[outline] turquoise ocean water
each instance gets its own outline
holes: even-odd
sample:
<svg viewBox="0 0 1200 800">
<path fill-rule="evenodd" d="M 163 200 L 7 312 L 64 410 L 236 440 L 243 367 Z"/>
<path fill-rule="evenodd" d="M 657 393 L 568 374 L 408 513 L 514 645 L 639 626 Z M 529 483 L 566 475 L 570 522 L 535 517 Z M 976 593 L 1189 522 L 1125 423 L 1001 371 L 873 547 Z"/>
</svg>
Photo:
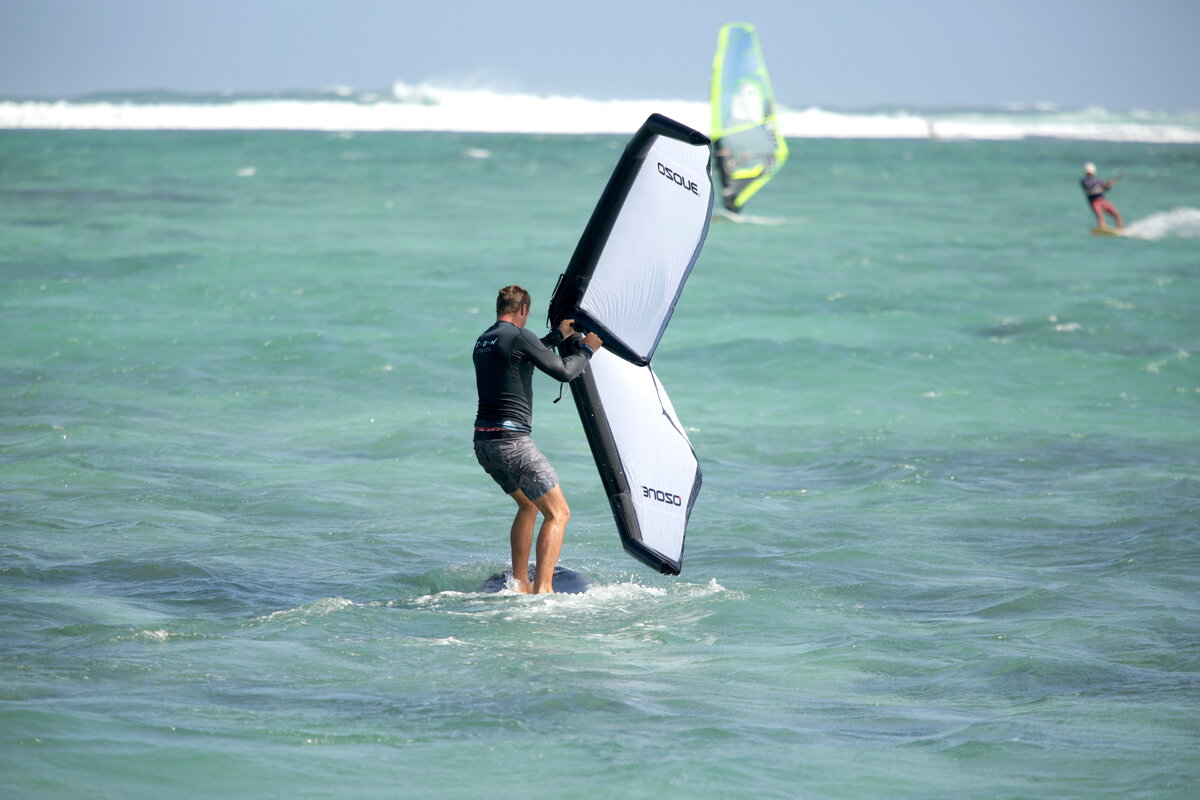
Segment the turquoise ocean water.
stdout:
<svg viewBox="0 0 1200 800">
<path fill-rule="evenodd" d="M 1068 141 L 794 140 L 788 169 L 754 201 L 751 223 L 716 222 L 655 361 L 705 471 L 680 578 L 654 574 L 623 554 L 573 407 L 544 375 L 537 378 L 536 437 L 557 467 L 573 511 L 562 563 L 589 572 L 600 586 L 585 596 L 523 597 L 475 594 L 481 580 L 505 562 L 511 506 L 473 462 L 469 431 L 475 400 L 470 350 L 501 284 L 521 282 L 543 309 L 627 136 L 415 133 L 36 131 L 0 131 L 0 765 L 5 797 L 518 798 L 1195 798 L 1200 782 L 1200 149 L 1192 144 Z M 1096 238 L 1077 181 L 1085 159 L 1128 174 L 1112 195 L 1138 238 Z"/>
</svg>

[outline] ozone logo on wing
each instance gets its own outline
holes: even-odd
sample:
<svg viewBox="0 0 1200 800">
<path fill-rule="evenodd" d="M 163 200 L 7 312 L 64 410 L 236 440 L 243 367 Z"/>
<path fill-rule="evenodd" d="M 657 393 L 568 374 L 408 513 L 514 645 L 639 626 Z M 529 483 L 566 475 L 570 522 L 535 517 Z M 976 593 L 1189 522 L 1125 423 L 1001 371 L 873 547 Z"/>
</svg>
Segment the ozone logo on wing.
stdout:
<svg viewBox="0 0 1200 800">
<path fill-rule="evenodd" d="M 699 196 L 699 187 L 695 182 L 688 179 L 684 176 L 665 166 L 662 162 L 658 162 L 657 167 L 658 173 L 674 183 L 695 195 Z"/>
<path fill-rule="evenodd" d="M 679 495 L 651 488 L 643 485 L 643 496 L 670 505 L 682 507 L 682 499 Z"/>
</svg>

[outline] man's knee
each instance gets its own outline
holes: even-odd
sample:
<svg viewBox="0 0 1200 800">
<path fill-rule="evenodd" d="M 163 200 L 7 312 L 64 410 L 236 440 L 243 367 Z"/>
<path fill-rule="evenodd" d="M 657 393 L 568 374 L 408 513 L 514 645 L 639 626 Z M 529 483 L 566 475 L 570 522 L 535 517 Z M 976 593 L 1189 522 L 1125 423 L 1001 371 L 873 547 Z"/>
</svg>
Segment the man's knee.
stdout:
<svg viewBox="0 0 1200 800">
<path fill-rule="evenodd" d="M 538 511 L 538 505 L 528 497 L 519 489 L 510 494 L 518 506 L 519 512 L 536 514 Z"/>
<path fill-rule="evenodd" d="M 568 521 L 571 513 L 568 505 L 564 499 L 559 502 L 547 504 L 547 507 L 543 509 L 543 514 L 547 520 L 551 520 L 565 525 Z"/>
<path fill-rule="evenodd" d="M 537 500 L 537 506 L 547 521 L 561 522 L 564 526 L 570 518 L 570 509 L 560 487 L 556 487 Z"/>
</svg>

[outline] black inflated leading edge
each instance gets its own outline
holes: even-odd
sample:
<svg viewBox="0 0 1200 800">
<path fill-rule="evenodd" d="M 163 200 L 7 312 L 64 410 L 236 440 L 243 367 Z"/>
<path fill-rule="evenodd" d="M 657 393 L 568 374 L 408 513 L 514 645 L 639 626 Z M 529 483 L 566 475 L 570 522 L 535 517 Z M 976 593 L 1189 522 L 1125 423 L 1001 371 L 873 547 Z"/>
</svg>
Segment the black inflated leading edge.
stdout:
<svg viewBox="0 0 1200 800">
<path fill-rule="evenodd" d="M 666 117 L 654 113 L 643 125 L 627 145 L 597 204 L 565 271 L 560 277 L 549 307 L 548 321 L 552 329 L 564 319 L 573 318 L 581 329 L 595 331 L 606 340 L 605 347 L 627 361 L 644 367 L 648 362 L 625 347 L 600 324 L 579 309 L 585 291 L 653 137 L 664 136 L 699 146 L 711 144 L 707 136 Z M 623 548 L 634 558 L 663 574 L 679 575 L 682 562 L 667 557 L 644 544 L 630 494 L 628 483 L 592 373 L 590 368 L 569 384 L 606 493 L 609 498 Z M 702 478 L 698 467 L 686 514 L 689 518 Z M 683 281 L 700 253 L 698 246 Z"/>
<path fill-rule="evenodd" d="M 596 205 L 565 271 L 560 277 L 549 307 L 548 318 L 549 328 L 554 329 L 563 319 L 574 318 L 579 329 L 596 331 L 606 342 L 606 348 L 626 361 L 644 366 L 648 361 L 624 346 L 614 334 L 579 308 L 585 291 L 643 161 L 647 147 L 655 136 L 663 136 L 697 146 L 710 145 L 709 138 L 696 130 L 659 114 L 652 114 L 628 143 Z M 680 284 L 681 289 L 699 253 L 698 247 Z M 706 170 L 711 183 L 711 168 L 706 159 Z M 671 317 L 669 312 L 663 323 L 664 328 Z"/>
</svg>

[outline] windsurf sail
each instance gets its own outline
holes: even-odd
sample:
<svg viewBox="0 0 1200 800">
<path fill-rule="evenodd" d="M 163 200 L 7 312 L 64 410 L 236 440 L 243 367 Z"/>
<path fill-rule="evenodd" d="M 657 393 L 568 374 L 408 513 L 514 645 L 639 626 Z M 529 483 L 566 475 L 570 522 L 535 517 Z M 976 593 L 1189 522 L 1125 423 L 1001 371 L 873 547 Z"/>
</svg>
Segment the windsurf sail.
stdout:
<svg viewBox="0 0 1200 800">
<path fill-rule="evenodd" d="M 680 574 L 688 519 L 702 482 L 698 460 L 663 386 L 650 363 L 706 238 L 713 205 L 710 140 L 705 135 L 656 113 L 648 118 L 624 149 L 553 295 L 548 316 L 551 327 L 573 317 L 578 328 L 597 332 L 605 346 L 593 356 L 585 372 L 569 384 L 625 550 L 635 558 L 665 574 Z"/>
<path fill-rule="evenodd" d="M 754 25 L 745 23 L 728 23 L 721 28 L 714 60 L 711 89 L 712 134 L 715 163 L 722 187 L 722 202 L 729 211 L 736 212 L 775 175 L 787 160 L 788 147 L 779 127 L 776 103 Z"/>
</svg>

